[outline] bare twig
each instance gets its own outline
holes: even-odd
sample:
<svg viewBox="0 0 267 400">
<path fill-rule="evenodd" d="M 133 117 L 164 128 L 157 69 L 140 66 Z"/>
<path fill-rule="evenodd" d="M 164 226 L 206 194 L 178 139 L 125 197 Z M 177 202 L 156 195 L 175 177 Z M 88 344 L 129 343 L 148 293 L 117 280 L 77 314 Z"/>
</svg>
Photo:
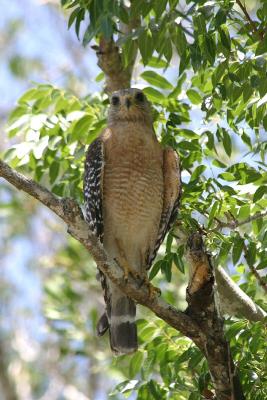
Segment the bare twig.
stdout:
<svg viewBox="0 0 267 400">
<path fill-rule="evenodd" d="M 240 7 L 244 14 L 246 18 L 249 23 L 254 34 L 258 35 L 261 41 L 262 39 L 263 41 L 264 36 L 263 32 L 260 32 L 257 28 L 256 24 L 255 23 L 251 18 L 246 8 L 245 4 L 242 3 L 241 0 L 236 0 L 237 3 L 239 7 Z"/>
<path fill-rule="evenodd" d="M 263 218 L 267 216 L 267 211 L 262 213 L 258 212 L 251 216 L 241 221 L 239 221 L 235 219 L 233 219 L 227 222 L 224 222 L 216 218 L 217 225 L 217 229 L 227 228 L 232 229 L 236 229 L 236 228 L 251 222 L 261 218 Z"/>
<path fill-rule="evenodd" d="M 255 277 L 260 286 L 261 286 L 266 293 L 267 293 L 267 284 L 264 280 L 260 275 L 256 268 L 254 266 L 249 260 L 248 253 L 249 251 L 246 245 L 244 243 L 244 250 L 245 258 L 247 262 L 247 264 L 251 272 Z"/>
<path fill-rule="evenodd" d="M 252 265 L 251 266 L 248 262 L 248 266 L 250 270 L 255 277 L 259 284 L 263 289 L 267 294 L 267 284 L 258 272 L 256 268 Z"/>
</svg>

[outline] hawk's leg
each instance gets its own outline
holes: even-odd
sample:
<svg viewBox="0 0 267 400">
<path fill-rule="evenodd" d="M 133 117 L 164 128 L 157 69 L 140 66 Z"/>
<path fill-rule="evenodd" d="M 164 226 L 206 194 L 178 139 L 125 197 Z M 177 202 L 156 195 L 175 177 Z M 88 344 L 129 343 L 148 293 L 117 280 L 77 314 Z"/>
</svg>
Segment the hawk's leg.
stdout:
<svg viewBox="0 0 267 400">
<path fill-rule="evenodd" d="M 139 280 L 140 284 L 139 286 L 140 288 L 144 285 L 147 287 L 149 295 L 149 299 L 153 299 L 155 297 L 159 297 L 161 294 L 161 290 L 158 288 L 152 285 L 148 278 L 146 274 L 138 272 L 138 271 L 132 269 L 129 265 L 124 257 L 121 257 L 120 260 L 119 260 L 115 258 L 116 263 L 123 269 L 124 273 L 124 277 L 125 281 L 127 281 L 130 274 L 134 279 Z"/>
<path fill-rule="evenodd" d="M 116 263 L 121 267 L 124 273 L 124 280 L 127 281 L 130 274 L 133 278 L 141 280 L 141 276 L 139 272 L 135 270 L 130 266 L 124 256 L 119 258 L 121 259 L 115 258 Z"/>
<path fill-rule="evenodd" d="M 115 258 L 115 260 L 119 266 L 123 269 L 124 273 L 124 277 L 125 281 L 127 281 L 130 274 L 134 279 L 138 279 L 138 280 L 142 279 L 142 277 L 140 273 L 136 270 L 131 267 L 127 261 L 124 250 L 123 249 L 118 238 L 115 239 L 118 248 L 119 250 L 120 255 L 119 259 L 117 258 Z"/>
<path fill-rule="evenodd" d="M 141 279 L 142 279 L 140 287 L 144 285 L 147 287 L 149 295 L 149 299 L 153 299 L 155 297 L 159 297 L 161 294 L 161 290 L 158 288 L 152 285 L 148 278 L 146 274 L 142 274 L 141 276 L 140 274 Z"/>
</svg>

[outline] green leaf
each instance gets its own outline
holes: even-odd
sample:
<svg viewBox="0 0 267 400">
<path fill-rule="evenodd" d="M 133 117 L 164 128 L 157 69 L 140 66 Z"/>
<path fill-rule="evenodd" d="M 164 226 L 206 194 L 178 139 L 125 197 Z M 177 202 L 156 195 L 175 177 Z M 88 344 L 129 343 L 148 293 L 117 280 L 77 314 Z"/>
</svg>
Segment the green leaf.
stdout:
<svg viewBox="0 0 267 400">
<path fill-rule="evenodd" d="M 214 159 L 212 162 L 213 165 L 219 168 L 227 168 L 227 165 L 225 164 L 221 161 L 217 159 Z"/>
<path fill-rule="evenodd" d="M 191 356 L 189 362 L 188 361 L 188 366 L 190 369 L 190 370 L 195 368 L 198 364 L 199 366 L 200 361 L 203 360 L 204 356 L 202 352 L 201 352 L 197 349 L 193 349 L 195 350 Z"/>
<path fill-rule="evenodd" d="M 202 98 L 198 92 L 192 89 L 189 89 L 186 93 L 189 99 L 192 103 L 196 105 L 201 103 L 202 102 Z"/>
<path fill-rule="evenodd" d="M 253 201 L 254 203 L 261 199 L 264 195 L 265 194 L 267 194 L 267 186 L 260 186 L 255 192 L 253 197 Z"/>
<path fill-rule="evenodd" d="M 226 153 L 230 158 L 232 151 L 232 145 L 231 138 L 227 131 L 224 129 L 222 129 L 223 139 L 223 145 Z"/>
<path fill-rule="evenodd" d="M 144 379 L 147 379 L 149 375 L 153 368 L 155 362 L 156 356 L 156 351 L 150 350 L 148 353 L 148 355 L 144 362 L 142 366 L 141 372 Z"/>
<path fill-rule="evenodd" d="M 153 8 L 155 12 L 157 18 L 160 18 L 162 15 L 164 11 L 166 11 L 167 0 L 162 0 L 158 1 L 154 1 Z"/>
<path fill-rule="evenodd" d="M 148 99 L 149 100 L 156 103 L 160 103 L 160 104 L 165 101 L 165 98 L 163 94 L 157 90 L 153 88 L 149 87 L 148 87 L 143 90 Z"/>
<path fill-rule="evenodd" d="M 152 56 L 150 60 L 149 61 L 148 66 L 154 68 L 159 68 L 163 69 L 167 67 L 168 66 L 167 62 L 162 59 L 157 58 Z"/>
<path fill-rule="evenodd" d="M 139 381 L 137 380 L 127 380 L 118 384 L 114 390 L 110 394 L 110 396 L 113 396 L 119 394 L 124 394 L 128 392 L 131 392 L 136 389 L 139 385 Z"/>
<path fill-rule="evenodd" d="M 250 137 L 244 132 L 243 132 L 241 136 L 242 141 L 251 149 L 252 149 L 252 145 Z"/>
<path fill-rule="evenodd" d="M 68 24 L 68 29 L 70 29 L 70 28 L 74 22 L 77 17 L 80 10 L 79 6 L 78 8 L 77 8 L 70 14 Z"/>
<path fill-rule="evenodd" d="M 180 57 L 184 57 L 187 47 L 188 44 L 187 43 L 186 37 L 182 27 L 181 24 L 174 26 L 174 30 L 171 35 L 172 41 L 175 46 Z"/>
<path fill-rule="evenodd" d="M 13 147 L 9 149 L 4 153 L 4 160 L 7 164 L 8 163 L 13 160 L 16 156 L 16 149 L 17 148 Z"/>
<path fill-rule="evenodd" d="M 213 35 L 209 34 L 208 35 L 204 35 L 204 39 L 203 44 L 206 56 L 211 65 L 213 65 L 215 58 L 216 50 L 216 46 L 215 41 Z M 202 36 L 201 34 L 200 36 Z"/>
<path fill-rule="evenodd" d="M 209 213 L 208 223 L 208 227 L 210 227 L 213 222 L 214 218 L 214 217 L 216 214 L 219 208 L 219 203 L 216 199 L 213 204 Z"/>
<path fill-rule="evenodd" d="M 227 181 L 234 181 L 238 180 L 233 174 L 228 172 L 223 172 L 225 173 L 221 173 L 219 176 L 219 178 L 220 178 Z"/>
<path fill-rule="evenodd" d="M 235 239 L 233 244 L 232 255 L 233 264 L 236 265 L 239 260 L 241 256 L 244 246 L 244 239 L 237 235 Z"/>
<path fill-rule="evenodd" d="M 164 47 L 162 49 L 164 55 L 168 63 L 171 61 L 172 55 L 172 47 L 171 42 L 167 37 L 166 40 L 164 44 Z"/>
<path fill-rule="evenodd" d="M 49 174 L 50 182 L 52 185 L 55 181 L 57 177 L 59 172 L 59 168 L 60 166 L 59 162 L 55 161 L 50 165 L 49 170 Z"/>
<path fill-rule="evenodd" d="M 185 272 L 184 264 L 182 258 L 177 253 L 173 253 L 173 261 L 175 265 L 178 269 L 178 270 L 184 274 Z"/>
<path fill-rule="evenodd" d="M 160 260 L 156 262 L 153 266 L 150 272 L 149 279 L 150 280 L 152 280 L 158 273 L 161 268 L 163 260 Z"/>
<path fill-rule="evenodd" d="M 150 84 L 157 87 L 164 89 L 172 90 L 173 88 L 173 86 L 169 83 L 167 79 L 153 71 L 146 71 L 141 74 L 141 77 L 145 80 Z"/>
<path fill-rule="evenodd" d="M 76 18 L 75 27 L 75 31 L 78 39 L 79 39 L 80 25 L 83 20 L 84 20 L 85 10 L 81 8 L 80 8 L 77 14 Z"/>
<path fill-rule="evenodd" d="M 84 47 L 89 43 L 90 43 L 92 39 L 96 36 L 100 29 L 99 27 L 95 29 L 93 26 L 94 25 L 89 25 L 86 30 L 84 34 L 82 43 Z"/>
<path fill-rule="evenodd" d="M 36 90 L 36 88 L 32 88 L 28 90 L 19 98 L 19 103 L 23 103 L 27 102 L 26 103 L 31 100 L 36 99 L 37 88 Z"/>
<path fill-rule="evenodd" d="M 169 233 L 167 237 L 166 244 L 166 254 L 170 253 L 171 251 L 171 249 L 173 241 L 174 238 L 172 234 Z"/>
<path fill-rule="evenodd" d="M 103 80 L 105 76 L 103 72 L 100 72 L 96 77 L 95 79 L 97 83 L 98 82 L 99 82 Z"/>
<path fill-rule="evenodd" d="M 141 368 L 141 364 L 142 366 L 144 356 L 143 352 L 139 351 L 133 355 L 133 356 L 130 361 L 129 370 L 129 376 L 132 380 L 138 373 L 139 375 Z"/>
<path fill-rule="evenodd" d="M 125 66 L 126 67 L 133 61 L 136 54 L 137 48 L 137 41 L 130 38 L 126 41 L 124 46 L 123 47 L 123 53 L 122 53 Z"/>
<path fill-rule="evenodd" d="M 242 206 L 241 206 L 239 211 L 238 218 L 239 219 L 243 219 L 248 218 L 251 214 L 251 208 L 250 204 L 246 204 Z"/>
<path fill-rule="evenodd" d="M 111 38 L 113 31 L 112 20 L 106 15 L 105 15 L 101 18 L 100 23 L 100 29 L 102 33 L 103 31 L 104 37 L 104 38 L 108 40 Z"/>
<path fill-rule="evenodd" d="M 13 149 L 15 149 L 15 153 L 16 157 L 20 160 L 24 158 L 24 157 L 30 153 L 34 145 L 34 143 L 30 142 L 24 142 L 13 146 Z M 14 158 L 14 157 L 15 156 L 11 157 Z"/>
<path fill-rule="evenodd" d="M 90 16 L 90 25 L 91 25 L 95 28 L 96 28 L 99 22 L 99 19 L 105 17 L 105 15 L 103 12 L 104 7 L 103 0 L 91 0 L 89 8 Z"/>
<path fill-rule="evenodd" d="M 162 391 L 161 391 L 159 386 L 158 383 L 153 380 L 150 380 L 147 385 L 149 389 L 149 391 L 152 395 L 153 399 L 158 400 L 162 400 Z"/>
<path fill-rule="evenodd" d="M 173 132 L 179 136 L 182 137 L 189 139 L 199 139 L 199 135 L 192 131 L 193 130 L 177 128 L 172 128 Z"/>
<path fill-rule="evenodd" d="M 148 29 L 144 29 L 139 36 L 138 40 L 138 44 L 139 48 L 142 58 L 144 65 L 148 64 L 149 61 L 152 56 L 154 49 L 154 47 L 152 35 L 150 30 Z"/>
<path fill-rule="evenodd" d="M 72 139 L 78 139 L 86 135 L 88 135 L 89 129 L 92 126 L 93 116 L 90 115 L 86 115 L 77 121 L 73 129 L 73 134 Z"/>
<path fill-rule="evenodd" d="M 230 339 L 234 337 L 239 333 L 244 330 L 247 326 L 247 321 L 242 320 L 240 321 L 234 322 L 229 328 L 226 334 L 228 339 Z"/>
<path fill-rule="evenodd" d="M 248 265 L 253 265 L 255 263 L 256 257 L 256 253 L 257 251 L 255 242 L 250 241 L 249 245 L 248 245 L 245 257 L 248 263 Z"/>
<path fill-rule="evenodd" d="M 228 29 L 226 25 L 221 25 L 219 29 L 219 31 L 221 42 L 223 45 L 227 50 L 229 53 L 231 50 L 231 41 Z"/>
<path fill-rule="evenodd" d="M 172 259 L 170 256 L 169 258 L 165 258 L 161 266 L 162 270 L 163 269 L 167 282 L 171 282 L 172 274 Z"/>
<path fill-rule="evenodd" d="M 49 136 L 45 136 L 40 139 L 40 140 L 35 146 L 33 149 L 33 153 L 35 158 L 37 159 L 41 159 L 43 154 L 43 153 L 48 146 Z"/>
<path fill-rule="evenodd" d="M 198 179 L 199 176 L 205 171 L 207 167 L 204 165 L 199 165 L 199 167 L 198 165 L 194 171 L 191 176 L 190 181 L 194 181 L 194 180 Z"/>
</svg>

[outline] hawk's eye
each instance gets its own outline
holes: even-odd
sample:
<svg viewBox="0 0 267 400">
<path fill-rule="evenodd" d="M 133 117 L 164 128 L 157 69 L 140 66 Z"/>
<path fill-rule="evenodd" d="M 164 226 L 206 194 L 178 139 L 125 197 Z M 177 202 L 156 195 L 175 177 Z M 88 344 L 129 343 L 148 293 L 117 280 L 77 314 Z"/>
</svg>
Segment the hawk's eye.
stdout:
<svg viewBox="0 0 267 400">
<path fill-rule="evenodd" d="M 135 95 L 135 99 L 139 102 L 144 102 L 145 98 L 144 94 L 141 92 L 137 92 L 136 97 Z"/>
<path fill-rule="evenodd" d="M 120 103 L 120 100 L 118 96 L 113 96 L 111 99 L 111 101 L 112 105 L 116 106 L 117 105 Z"/>
</svg>

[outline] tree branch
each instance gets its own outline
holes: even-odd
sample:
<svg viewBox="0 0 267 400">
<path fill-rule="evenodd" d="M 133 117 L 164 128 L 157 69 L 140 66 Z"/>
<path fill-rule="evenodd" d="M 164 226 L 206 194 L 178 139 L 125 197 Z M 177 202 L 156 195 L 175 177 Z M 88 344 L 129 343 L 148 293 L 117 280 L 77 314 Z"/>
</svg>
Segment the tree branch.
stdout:
<svg viewBox="0 0 267 400">
<path fill-rule="evenodd" d="M 113 92 L 121 89 L 130 87 L 131 77 L 132 76 L 133 64 L 125 68 L 123 67 L 122 58 L 118 47 L 115 43 L 113 39 L 109 40 L 102 38 L 100 40 L 99 46 L 92 46 L 93 49 L 96 50 L 96 54 L 98 58 L 98 66 L 101 68 L 105 75 L 105 91 L 109 94 Z"/>
<path fill-rule="evenodd" d="M 245 258 L 247 262 L 247 264 L 251 272 L 255 277 L 259 284 L 263 289 L 265 292 L 266 294 L 267 292 L 267 284 L 263 278 L 262 278 L 257 270 L 251 262 L 250 263 L 249 256 L 249 251 L 245 243 L 244 245 L 244 252 Z"/>
<path fill-rule="evenodd" d="M 186 256 L 188 260 L 190 268 L 190 277 L 187 292 L 187 297 L 188 307 L 186 311 L 199 326 L 201 331 L 205 335 L 204 348 L 204 353 L 206 357 L 218 400 L 243 400 L 244 396 L 236 368 L 235 368 L 228 344 L 224 336 L 223 321 L 219 313 L 214 285 L 215 279 L 210 255 L 205 250 L 201 234 L 197 232 L 189 236 L 187 243 L 187 252 Z"/>
<path fill-rule="evenodd" d="M 126 283 L 123 277 L 123 271 L 114 260 L 110 260 L 98 238 L 93 233 L 84 219 L 82 211 L 75 200 L 67 198 L 60 199 L 41 185 L 17 172 L 11 168 L 4 162 L 0 160 L 0 177 L 2 177 L 18 189 L 22 190 L 41 202 L 61 218 L 68 226 L 68 232 L 84 246 L 91 254 L 99 269 L 127 295 L 139 303 L 149 308 L 158 316 L 170 325 L 195 341 L 198 342 L 201 335 L 197 326 L 187 315 L 182 312 L 177 310 L 170 305 L 164 302 L 162 299 L 150 297 L 148 288 L 144 287 L 140 291 L 140 282 L 137 282 L 131 278 Z"/>
<path fill-rule="evenodd" d="M 217 225 L 216 229 L 228 228 L 231 229 L 236 229 L 236 228 L 251 222 L 264 217 L 267 216 L 267 211 L 262 213 L 260 212 L 258 212 L 251 216 L 241 221 L 235 219 L 230 220 L 232 221 L 224 222 L 216 218 Z"/>
<path fill-rule="evenodd" d="M 251 28 L 254 33 L 254 34 L 258 35 L 260 40 L 263 40 L 264 36 L 263 32 L 258 31 L 257 27 L 255 23 L 251 18 L 247 11 L 246 6 L 240 1 L 242 0 L 236 0 L 237 3 L 239 7 L 240 7 L 244 14 L 251 27 Z"/>
<path fill-rule="evenodd" d="M 103 37 L 101 37 L 98 46 L 92 46 L 93 49 L 96 50 L 96 54 L 98 58 L 98 65 L 105 74 L 105 91 L 109 94 L 115 91 L 125 88 L 129 88 L 131 85 L 131 80 L 133 69 L 135 62 L 137 54 L 137 46 L 132 54 L 131 60 L 128 60 L 128 65 L 125 67 L 123 63 L 122 56 L 119 48 L 112 37 L 109 41 Z M 140 22 L 138 18 L 130 19 L 130 20 L 128 25 L 124 24 L 120 24 L 120 31 L 122 35 L 126 35 L 131 33 L 135 29 L 139 26 Z"/>
<path fill-rule="evenodd" d="M 213 285 L 214 279 L 210 259 L 204 248 L 200 234 L 192 235 L 188 244 L 188 256 L 191 262 L 192 272 L 190 282 L 188 287 L 187 296 L 189 306 L 185 313 L 176 309 L 156 296 L 152 297 L 148 287 L 144 285 L 140 288 L 140 283 L 131 277 L 125 282 L 123 271 L 117 263 L 109 258 L 98 238 L 91 232 L 79 206 L 74 200 L 65 198 L 60 199 L 37 183 L 13 170 L 5 163 L 0 160 L 0 175 L 18 189 L 24 191 L 44 204 L 67 223 L 69 233 L 83 245 L 92 255 L 99 269 L 126 294 L 137 302 L 145 306 L 171 326 L 194 341 L 205 355 L 207 359 L 218 400 L 228 400 L 231 395 L 233 400 L 240 400 L 244 398 L 234 366 L 223 332 L 223 323 L 219 315 L 215 301 Z M 232 377 L 234 377 L 234 386 Z"/>
<path fill-rule="evenodd" d="M 215 270 L 216 281 L 218 289 L 218 293 L 220 301 L 221 308 L 223 313 L 232 316 L 242 317 L 247 319 L 253 322 L 257 321 L 261 321 L 267 316 L 266 312 L 251 299 L 231 278 L 224 270 L 223 268 L 219 266 Z M 178 246 L 182 245 L 186 245 L 189 237 L 189 233 L 183 229 L 180 223 L 177 223 L 175 227 L 173 232 L 175 236 Z M 196 281 L 193 285 L 197 285 Z"/>
<path fill-rule="evenodd" d="M 216 281 L 218 289 L 218 293 L 220 298 L 220 302 L 221 308 L 223 313 L 233 316 L 242 317 L 247 319 L 252 322 L 261 321 L 267 316 L 266 312 L 251 299 L 230 277 L 220 265 L 215 270 Z"/>
</svg>

